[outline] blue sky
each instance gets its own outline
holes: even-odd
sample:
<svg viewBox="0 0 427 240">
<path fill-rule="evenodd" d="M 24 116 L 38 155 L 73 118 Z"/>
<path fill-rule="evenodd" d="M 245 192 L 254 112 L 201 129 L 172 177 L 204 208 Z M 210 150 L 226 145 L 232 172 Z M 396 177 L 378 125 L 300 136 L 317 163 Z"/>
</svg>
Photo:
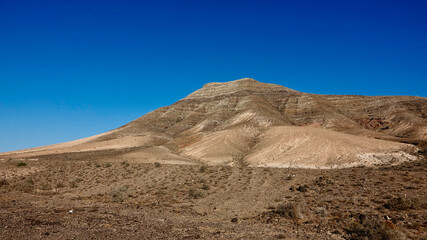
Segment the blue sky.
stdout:
<svg viewBox="0 0 427 240">
<path fill-rule="evenodd" d="M 324 94 L 398 95 L 427 96 L 427 0 L 403 1 L 362 1 L 284 1 L 239 1 L 235 0 L 171 1 L 107 1 L 64 1 L 44 0 L 36 1 L 0 0 L 0 152 L 52 144 L 90 136 L 116 128 L 154 109 L 171 104 L 210 82 L 222 82 L 249 77 L 265 82 L 274 83 L 305 92 Z"/>
</svg>

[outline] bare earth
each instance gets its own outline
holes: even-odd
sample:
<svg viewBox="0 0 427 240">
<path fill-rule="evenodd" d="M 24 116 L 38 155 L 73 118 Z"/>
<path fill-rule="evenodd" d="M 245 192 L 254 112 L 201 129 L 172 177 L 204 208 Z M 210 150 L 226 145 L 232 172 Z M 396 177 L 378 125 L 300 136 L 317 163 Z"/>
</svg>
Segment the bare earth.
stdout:
<svg viewBox="0 0 427 240">
<path fill-rule="evenodd" d="M 267 84 L 247 78 L 224 83 L 210 83 L 174 104 L 151 112 L 117 129 L 95 136 L 70 142 L 0 154 L 0 239 L 337 239 L 427 239 L 427 99 L 422 97 L 396 96 L 346 96 L 309 94 L 272 84 Z"/>
<path fill-rule="evenodd" d="M 300 169 L 188 165 L 180 165 L 118 162 L 105 162 L 102 157 L 93 158 L 87 153 L 73 156 L 61 155 L 46 156 L 37 160 L 24 160 L 28 166 L 16 166 L 21 160 L 5 160 L 0 162 L 1 175 L 8 175 L 2 179 L 0 189 L 0 239 L 405 239 L 425 239 L 427 231 L 427 162 L 422 160 L 389 167 L 330 169 Z M 293 208 L 282 214 L 276 212 L 279 204 L 290 204 Z M 387 206 L 400 198 L 403 202 Z M 385 236 L 398 236 L 398 238 L 382 238 Z"/>
</svg>

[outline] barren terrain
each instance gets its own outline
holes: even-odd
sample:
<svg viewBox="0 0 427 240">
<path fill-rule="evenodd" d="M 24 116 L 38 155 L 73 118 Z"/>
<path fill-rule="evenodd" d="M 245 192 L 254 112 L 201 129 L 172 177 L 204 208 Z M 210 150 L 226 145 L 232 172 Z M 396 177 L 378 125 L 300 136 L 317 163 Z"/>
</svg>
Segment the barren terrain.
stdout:
<svg viewBox="0 0 427 240">
<path fill-rule="evenodd" d="M 153 111 L 117 129 L 95 136 L 70 142 L 0 154 L 0 239 L 418 239 L 427 239 L 427 99 L 422 97 L 398 96 L 348 96 L 307 94 L 277 85 L 263 83 L 247 78 L 224 83 L 210 83 L 176 103 Z"/>
<path fill-rule="evenodd" d="M 218 239 L 426 239 L 427 227 L 427 161 L 421 160 L 402 164 L 397 166 L 344 168 L 340 169 L 310 169 L 268 168 L 241 166 L 221 166 L 139 163 L 119 161 L 106 161 L 104 157 L 87 152 L 73 155 L 53 155 L 41 157 L 37 160 L 4 160 L 0 162 L 0 239 Z M 104 152 L 112 159 L 118 153 Z"/>
</svg>

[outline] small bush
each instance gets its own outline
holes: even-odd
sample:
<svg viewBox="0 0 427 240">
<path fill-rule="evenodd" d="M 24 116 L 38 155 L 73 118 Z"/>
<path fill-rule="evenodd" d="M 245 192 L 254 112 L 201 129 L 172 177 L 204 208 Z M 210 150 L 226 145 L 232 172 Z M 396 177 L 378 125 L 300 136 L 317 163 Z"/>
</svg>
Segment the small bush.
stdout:
<svg viewBox="0 0 427 240">
<path fill-rule="evenodd" d="M 0 186 L 4 186 L 9 185 L 9 183 L 5 178 L 1 178 L 3 179 L 0 179 Z"/>
<path fill-rule="evenodd" d="M 420 236 L 418 236 L 414 239 L 419 240 L 427 240 L 427 233 L 425 233 Z"/>
<path fill-rule="evenodd" d="M 112 166 L 112 164 L 111 163 L 107 163 L 103 166 L 106 168 L 108 168 Z"/>
<path fill-rule="evenodd" d="M 30 179 L 26 179 L 26 182 L 25 180 L 22 186 L 23 190 L 27 192 L 33 190 L 34 186 L 35 185 L 33 180 L 29 178 Z"/>
<path fill-rule="evenodd" d="M 406 198 L 398 197 L 390 200 L 382 206 L 390 210 L 399 210 L 418 209 L 427 209 L 427 202 L 426 200 L 422 200 L 418 198 Z"/>
<path fill-rule="evenodd" d="M 197 199 L 205 197 L 205 193 L 203 191 L 196 189 L 191 189 L 190 188 L 189 193 L 190 198 Z"/>
<path fill-rule="evenodd" d="M 123 186 L 112 190 L 108 193 L 110 197 L 112 202 L 122 202 L 126 199 L 129 194 L 127 194 L 129 187 L 128 185 L 125 185 Z"/>
<path fill-rule="evenodd" d="M 78 183 L 83 181 L 83 179 L 79 177 L 75 178 L 74 181 L 76 181 Z"/>
<path fill-rule="evenodd" d="M 72 181 L 70 182 L 69 183 L 69 187 L 72 188 L 77 188 L 77 182 L 76 181 Z"/>
<path fill-rule="evenodd" d="M 314 183 L 315 184 L 318 186 L 323 187 L 329 185 L 334 184 L 333 179 L 332 181 L 329 177 L 325 177 L 321 176 L 322 177 L 317 178 Z"/>
<path fill-rule="evenodd" d="M 124 167 L 128 167 L 130 164 L 128 162 L 124 161 L 120 164 Z"/>
<path fill-rule="evenodd" d="M 290 219 L 297 219 L 301 217 L 301 215 L 298 206 L 295 204 L 293 203 L 283 202 L 278 204 L 274 212 L 282 216 L 283 217 Z"/>
<path fill-rule="evenodd" d="M 323 217 L 323 218 L 328 216 L 329 214 L 326 208 L 322 207 L 318 208 L 316 212 L 319 217 Z"/>
<path fill-rule="evenodd" d="M 27 163 L 23 162 L 20 162 L 16 164 L 18 165 L 16 166 L 20 167 L 27 166 Z"/>
<path fill-rule="evenodd" d="M 47 183 L 43 183 L 40 187 L 40 190 L 46 190 L 44 191 L 52 190 L 52 189 L 51 185 Z"/>
<path fill-rule="evenodd" d="M 156 168 L 161 167 L 161 164 L 159 162 L 155 162 L 154 165 Z"/>
<path fill-rule="evenodd" d="M 304 186 L 299 186 L 295 189 L 298 191 L 303 192 L 307 192 L 308 190 L 308 186 L 306 185 L 302 185 Z"/>
<path fill-rule="evenodd" d="M 381 221 L 374 218 L 361 218 L 359 222 L 354 221 L 349 224 L 346 230 L 350 240 L 397 240 L 404 239 L 403 234 L 395 229 L 387 225 L 386 222 Z"/>
<path fill-rule="evenodd" d="M 199 170 L 199 172 L 203 173 L 206 172 L 207 168 L 207 166 L 206 165 L 202 165 Z"/>
</svg>

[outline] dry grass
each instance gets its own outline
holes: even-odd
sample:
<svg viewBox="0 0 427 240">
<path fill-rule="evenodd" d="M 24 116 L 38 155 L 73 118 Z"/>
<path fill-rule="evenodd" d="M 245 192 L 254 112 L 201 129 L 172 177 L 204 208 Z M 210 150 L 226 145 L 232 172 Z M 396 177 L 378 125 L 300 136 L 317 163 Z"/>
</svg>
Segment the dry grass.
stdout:
<svg viewBox="0 0 427 240">
<path fill-rule="evenodd" d="M 298 205 L 294 203 L 284 202 L 278 204 L 274 212 L 279 214 L 280 215 L 285 218 L 292 219 L 297 219 L 301 218 L 301 214 Z"/>
<path fill-rule="evenodd" d="M 193 189 L 189 189 L 188 193 L 189 197 L 193 199 L 197 199 L 202 198 L 206 196 L 206 193 L 204 191 L 197 189 L 191 188 Z"/>
<path fill-rule="evenodd" d="M 423 199 L 411 197 L 398 197 L 390 200 L 386 203 L 384 205 L 385 208 L 395 211 L 398 210 L 419 209 L 427 209 L 427 199 L 425 198 Z"/>
<path fill-rule="evenodd" d="M 121 202 L 125 201 L 128 196 L 129 185 L 125 185 L 120 187 L 119 187 L 112 190 L 107 194 L 110 196 L 112 202 Z"/>
<path fill-rule="evenodd" d="M 374 217 L 369 217 L 365 219 L 361 219 L 358 221 L 352 221 L 348 226 L 346 230 L 348 235 L 348 240 L 401 240 L 405 238 L 403 234 L 397 230 L 393 223 L 382 220 L 375 219 Z"/>
</svg>

